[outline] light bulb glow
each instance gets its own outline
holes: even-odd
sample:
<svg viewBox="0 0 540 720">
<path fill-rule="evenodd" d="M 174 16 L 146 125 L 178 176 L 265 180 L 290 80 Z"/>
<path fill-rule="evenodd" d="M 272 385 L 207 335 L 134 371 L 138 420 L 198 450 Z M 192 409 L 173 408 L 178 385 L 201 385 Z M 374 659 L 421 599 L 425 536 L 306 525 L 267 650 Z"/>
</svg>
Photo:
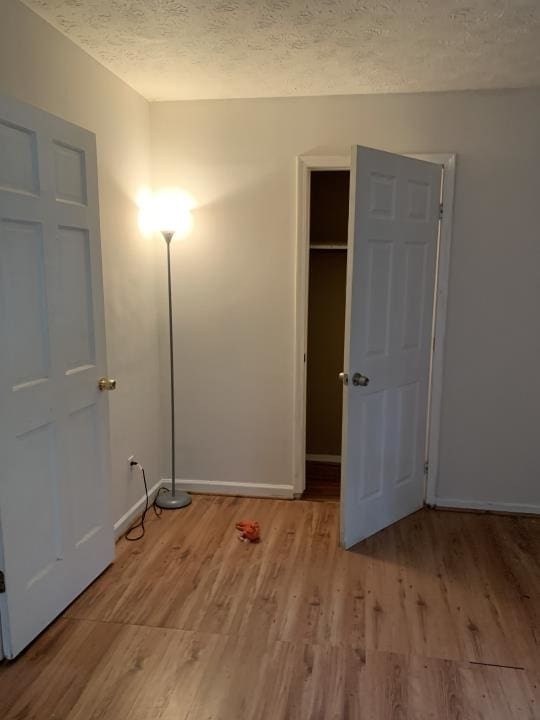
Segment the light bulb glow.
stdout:
<svg viewBox="0 0 540 720">
<path fill-rule="evenodd" d="M 191 212 L 195 205 L 193 198 L 185 192 L 177 189 L 164 189 L 154 193 L 145 188 L 139 194 L 137 203 L 139 207 L 139 228 L 144 235 L 156 232 L 173 232 L 176 238 L 188 236 L 193 226 L 193 220 Z"/>
</svg>

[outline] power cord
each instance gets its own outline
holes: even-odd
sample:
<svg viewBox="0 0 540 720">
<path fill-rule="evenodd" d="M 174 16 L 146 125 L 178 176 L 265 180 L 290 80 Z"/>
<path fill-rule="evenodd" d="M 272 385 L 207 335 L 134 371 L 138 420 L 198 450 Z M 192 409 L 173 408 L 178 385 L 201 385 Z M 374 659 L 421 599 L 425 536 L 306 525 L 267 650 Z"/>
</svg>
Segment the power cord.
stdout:
<svg viewBox="0 0 540 720">
<path fill-rule="evenodd" d="M 145 534 L 145 521 L 147 513 L 150 507 L 150 503 L 146 476 L 144 467 L 140 463 L 135 460 L 130 460 L 130 466 L 132 467 L 137 466 L 141 472 L 143 480 L 145 493 L 145 508 L 139 520 L 128 529 L 125 535 L 125 539 L 128 541 L 137 541 L 143 538 Z M 153 511 L 158 518 L 161 515 L 162 511 L 156 504 L 156 500 L 162 488 L 157 492 L 152 505 Z M 139 534 L 134 537 L 129 537 L 135 530 L 139 530 Z"/>
</svg>

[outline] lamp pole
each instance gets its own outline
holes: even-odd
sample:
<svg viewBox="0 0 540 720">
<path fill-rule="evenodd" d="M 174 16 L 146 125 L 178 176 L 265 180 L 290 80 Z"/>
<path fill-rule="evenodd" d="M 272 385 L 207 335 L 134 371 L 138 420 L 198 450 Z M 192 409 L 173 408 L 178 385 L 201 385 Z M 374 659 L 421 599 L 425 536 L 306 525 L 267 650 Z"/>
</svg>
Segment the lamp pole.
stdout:
<svg viewBox="0 0 540 720">
<path fill-rule="evenodd" d="M 156 504 L 163 509 L 178 509 L 186 506 L 190 504 L 192 500 L 191 496 L 185 491 L 176 491 L 175 446 L 175 403 L 174 380 L 174 352 L 173 329 L 172 300 L 171 266 L 170 253 L 170 247 L 172 239 L 174 235 L 174 231 L 161 231 L 166 243 L 167 251 L 168 302 L 169 320 L 169 344 L 170 368 L 171 423 L 171 491 L 159 492 L 156 500 Z"/>
</svg>

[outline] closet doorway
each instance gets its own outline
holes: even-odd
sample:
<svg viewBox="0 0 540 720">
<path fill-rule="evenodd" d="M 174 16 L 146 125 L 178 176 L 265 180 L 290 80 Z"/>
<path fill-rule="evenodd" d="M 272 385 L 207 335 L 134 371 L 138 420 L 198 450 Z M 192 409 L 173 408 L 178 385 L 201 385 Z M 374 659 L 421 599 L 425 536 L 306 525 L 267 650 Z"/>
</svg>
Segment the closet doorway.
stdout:
<svg viewBox="0 0 540 720">
<path fill-rule="evenodd" d="M 352 146 L 351 156 L 302 156 L 298 158 L 298 223 L 297 232 L 295 406 L 293 491 L 296 498 L 327 500 L 340 497 L 341 544 L 347 548 L 434 500 L 437 478 L 445 330 L 456 157 L 452 154 L 401 155 L 363 146 Z M 339 290 L 345 275 L 345 312 Z M 348 208 L 340 179 L 344 185 L 349 178 Z M 340 229 L 348 215 L 346 242 Z M 341 415 L 341 442 L 336 432 Z"/>
<path fill-rule="evenodd" d="M 307 324 L 308 329 L 306 373 L 306 428 L 305 499 L 339 501 L 340 493 L 343 392 L 338 376 L 343 368 L 345 317 L 349 198 L 349 170 L 316 170 L 311 173 L 309 197 L 309 264 Z"/>
</svg>

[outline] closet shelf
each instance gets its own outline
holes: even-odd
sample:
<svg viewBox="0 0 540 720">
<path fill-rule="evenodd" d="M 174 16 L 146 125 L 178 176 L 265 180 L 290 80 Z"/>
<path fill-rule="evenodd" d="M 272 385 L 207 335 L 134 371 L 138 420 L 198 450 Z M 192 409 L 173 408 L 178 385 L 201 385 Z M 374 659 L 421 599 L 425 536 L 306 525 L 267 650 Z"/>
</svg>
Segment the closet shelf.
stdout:
<svg viewBox="0 0 540 720">
<path fill-rule="evenodd" d="M 347 251 L 347 245 L 343 244 L 310 244 L 310 250 L 336 250 Z"/>
</svg>

